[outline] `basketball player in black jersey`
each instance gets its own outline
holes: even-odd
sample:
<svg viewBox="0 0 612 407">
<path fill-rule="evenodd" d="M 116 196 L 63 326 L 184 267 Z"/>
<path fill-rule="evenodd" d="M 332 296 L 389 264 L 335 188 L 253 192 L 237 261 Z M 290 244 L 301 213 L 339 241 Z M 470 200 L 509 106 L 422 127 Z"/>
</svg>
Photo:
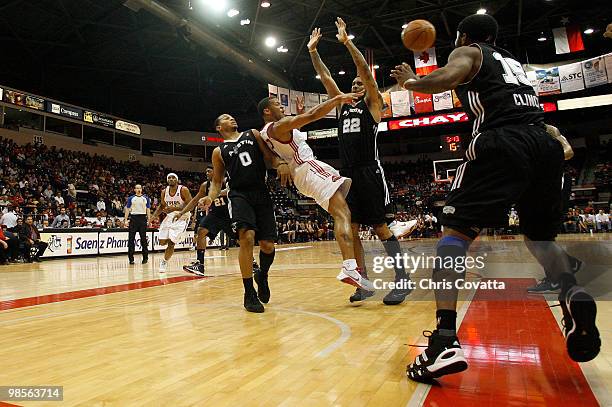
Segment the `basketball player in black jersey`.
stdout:
<svg viewBox="0 0 612 407">
<path fill-rule="evenodd" d="M 208 195 L 201 199 L 201 203 L 206 209 L 219 197 L 224 176 L 227 171 L 229 188 L 229 210 L 233 225 L 238 234 L 240 244 L 239 261 L 245 291 L 244 305 L 248 312 L 265 312 L 262 303 L 268 303 L 270 296 L 268 281 L 268 272 L 275 256 L 274 242 L 277 237 L 276 223 L 273 204 L 266 183 L 266 161 L 278 171 L 282 186 L 289 182 L 290 175 L 288 166 L 272 153 L 260 137 L 258 130 L 250 130 L 240 133 L 235 119 L 227 113 L 216 118 L 215 127 L 225 142 L 213 151 L 212 159 L 213 165 L 213 177 Z M 253 250 L 256 231 L 259 240 L 260 252 L 260 270 L 255 277 L 258 287 L 257 293 L 253 286 Z"/>
<path fill-rule="evenodd" d="M 183 266 L 183 270 L 201 276 L 205 276 L 204 263 L 207 236 L 211 241 L 214 240 L 219 232 L 223 231 L 229 235 L 233 234 L 230 217 L 228 209 L 227 190 L 223 182 L 221 192 L 219 196 L 213 203 L 205 216 L 199 219 L 198 227 L 196 237 L 197 260 L 189 265 Z M 213 172 L 213 167 L 209 165 L 206 169 L 207 181 L 201 184 L 198 192 L 185 207 L 183 211 L 187 212 L 195 208 L 201 198 L 205 197 L 208 193 L 210 188 Z"/>
<path fill-rule="evenodd" d="M 338 126 L 339 142 L 339 153 L 342 165 L 341 175 L 352 179 L 352 185 L 346 200 L 351 212 L 352 230 L 355 254 L 359 266 L 367 279 L 363 246 L 359 237 L 359 231 L 362 224 L 371 226 L 383 245 L 388 255 L 393 258 L 401 254 L 400 244 L 388 226 L 387 208 L 391 205 L 390 195 L 382 166 L 380 162 L 377 143 L 378 124 L 381 120 L 383 101 L 376 82 L 362 54 L 348 37 L 345 22 L 339 17 L 336 22 L 338 40 L 346 46 L 356 66 L 358 76 L 353 80 L 351 92 L 356 93 L 364 93 L 363 97 L 354 104 L 342 104 Z M 307 46 L 313 65 L 330 98 L 342 94 L 317 51 L 317 46 L 322 36 L 319 28 L 314 28 Z M 402 303 L 410 291 L 407 287 L 408 278 L 402 265 L 395 265 L 395 280 L 405 287 L 391 290 L 382 301 L 388 305 L 396 305 Z M 358 287 L 349 302 L 362 301 L 375 293 Z"/>
<path fill-rule="evenodd" d="M 601 342 L 595 323 L 596 305 L 592 297 L 577 285 L 566 254 L 554 241 L 559 228 L 561 201 L 561 183 L 564 154 L 561 143 L 547 133 L 538 99 L 521 65 L 511 54 L 495 45 L 498 26 L 494 17 L 486 15 L 469 15 L 459 24 L 455 50 L 450 54 L 447 65 L 420 79 L 412 71 L 407 63 L 395 67 L 392 74 L 403 88 L 429 94 L 454 89 L 473 122 L 473 138 L 466 152 L 466 160 L 458 169 L 440 219 L 445 232 L 437 247 L 437 257 L 455 259 L 454 264 L 464 261 L 468 247 L 483 227 L 497 227 L 507 224 L 507 212 L 512 202 L 518 202 L 521 229 L 526 243 L 551 280 L 561 285 L 559 300 L 562 308 L 567 350 L 570 357 L 577 362 L 591 361 L 599 353 Z M 425 382 L 440 376 L 465 370 L 467 363 L 456 335 L 456 290 L 436 290 L 437 315 L 437 329 L 430 333 L 428 347 L 406 370 L 411 380 Z M 464 276 L 451 268 L 434 267 L 432 280 L 452 282 Z"/>
</svg>

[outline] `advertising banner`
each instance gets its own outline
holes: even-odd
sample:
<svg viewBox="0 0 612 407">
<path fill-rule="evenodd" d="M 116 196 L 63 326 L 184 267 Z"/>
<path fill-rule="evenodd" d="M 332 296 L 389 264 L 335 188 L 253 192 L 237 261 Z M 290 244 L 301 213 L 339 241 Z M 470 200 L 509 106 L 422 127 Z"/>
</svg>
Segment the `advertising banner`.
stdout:
<svg viewBox="0 0 612 407">
<path fill-rule="evenodd" d="M 320 101 L 319 94 L 317 93 L 304 92 L 305 98 L 305 110 L 307 111 L 313 108 L 320 103 Z"/>
<path fill-rule="evenodd" d="M 559 73 L 561 88 L 562 93 L 577 91 L 582 90 L 585 88 L 582 71 L 581 63 L 572 63 L 574 64 L 563 65 L 559 67 Z"/>
<path fill-rule="evenodd" d="M 284 109 L 286 115 L 290 115 L 290 106 L 289 93 L 289 89 L 280 87 L 278 87 L 278 97 L 280 102 Z"/>
<path fill-rule="evenodd" d="M 605 61 L 603 57 L 598 57 L 582 62 L 582 67 L 585 84 L 587 89 L 588 88 L 605 84 L 608 82 L 606 71 Z"/>
<path fill-rule="evenodd" d="M 432 95 L 430 94 L 425 94 L 417 92 L 413 92 L 414 109 L 417 114 L 424 113 L 432 112 L 433 108 Z"/>
<path fill-rule="evenodd" d="M 6 102 L 21 106 L 43 111 L 45 110 L 45 100 L 41 98 L 23 93 L 6 89 L 3 96 L 0 92 L 0 98 Z"/>
<path fill-rule="evenodd" d="M 557 66 L 552 68 L 543 70 L 536 70 L 536 75 L 538 82 L 537 95 L 546 95 L 557 94 L 561 92 L 559 77 L 559 70 Z"/>
<path fill-rule="evenodd" d="M 103 231 L 99 233 L 99 254 L 120 253 L 127 253 L 128 249 L 128 231 L 109 232 Z M 140 252 L 142 248 L 141 242 L 139 234 L 136 234 L 135 249 L 136 252 Z M 148 246 L 149 250 L 153 250 L 152 233 L 147 233 Z"/>
<path fill-rule="evenodd" d="M 90 123 L 97 125 L 111 128 L 115 128 L 115 120 L 107 116 L 94 112 L 88 111 L 84 111 L 84 121 Z"/>
<path fill-rule="evenodd" d="M 47 101 L 47 111 L 54 114 L 63 116 L 78 120 L 83 120 L 83 110 L 79 108 L 69 106 L 54 102 Z"/>
<path fill-rule="evenodd" d="M 453 100 L 452 93 L 450 90 L 442 93 L 433 94 L 433 106 L 435 111 L 453 109 Z"/>
<path fill-rule="evenodd" d="M 305 112 L 304 92 L 292 90 L 290 90 L 290 113 L 293 115 L 297 115 L 301 114 Z"/>
<path fill-rule="evenodd" d="M 278 87 L 274 85 L 270 84 L 268 84 L 268 87 L 269 97 L 277 97 L 278 95 Z"/>
<path fill-rule="evenodd" d="M 388 122 L 388 126 L 389 130 L 397 130 L 405 128 L 421 127 L 426 126 L 438 125 L 462 122 L 469 121 L 468 115 L 464 112 L 458 112 L 454 113 L 442 114 L 437 115 L 420 117 L 401 120 L 396 120 Z"/>
<path fill-rule="evenodd" d="M 41 232 L 41 240 L 47 242 L 48 246 L 42 257 L 74 256 L 98 254 L 98 249 L 99 245 L 98 238 L 99 231 L 81 231 L 77 232 L 61 232 L 57 233 L 49 232 Z"/>
<path fill-rule="evenodd" d="M 381 118 L 388 118 L 392 117 L 392 105 L 390 92 L 385 92 L 381 93 L 383 100 L 383 108 L 381 114 Z"/>
<path fill-rule="evenodd" d="M 336 118 L 337 116 L 337 112 L 338 108 L 335 108 L 328 112 L 325 117 L 328 118 Z M 329 98 L 328 94 L 319 94 L 320 102 L 321 103 L 322 103 L 326 102 Z"/>
<path fill-rule="evenodd" d="M 409 116 L 411 112 L 410 107 L 410 92 L 406 90 L 401 91 L 395 91 L 390 93 L 393 117 Z"/>
<path fill-rule="evenodd" d="M 134 134 L 139 135 L 141 134 L 141 130 L 139 126 L 139 125 L 132 123 L 120 120 L 115 121 L 115 127 L 116 129 Z"/>
</svg>

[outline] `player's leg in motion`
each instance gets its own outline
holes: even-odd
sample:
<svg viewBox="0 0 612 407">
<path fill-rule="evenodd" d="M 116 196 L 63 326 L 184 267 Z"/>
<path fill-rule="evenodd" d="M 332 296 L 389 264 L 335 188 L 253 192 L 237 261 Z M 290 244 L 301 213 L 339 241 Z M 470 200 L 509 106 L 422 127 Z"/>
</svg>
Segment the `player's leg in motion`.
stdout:
<svg viewBox="0 0 612 407">
<path fill-rule="evenodd" d="M 364 289 L 368 291 L 374 291 L 374 286 L 369 280 L 360 274 L 356 259 L 355 252 L 353 234 L 351 223 L 351 214 L 343 194 L 339 191 L 336 191 L 329 201 L 328 211 L 332 216 L 334 220 L 334 234 L 340 248 L 343 260 L 343 266 L 341 271 L 337 278 L 341 281 Z"/>
<path fill-rule="evenodd" d="M 239 263 L 245 292 L 244 297 L 244 306 L 246 310 L 250 312 L 261 313 L 265 311 L 264 307 L 259 300 L 253 284 L 253 251 L 255 236 L 255 230 L 239 229 L 239 240 L 240 244 L 239 253 Z"/>
<path fill-rule="evenodd" d="M 204 260 L 205 256 L 205 252 L 207 245 L 206 237 L 210 231 L 207 228 L 200 226 L 197 231 L 196 240 L 196 246 L 197 260 L 191 264 L 183 266 L 183 270 L 196 275 L 201 276 L 205 276 Z"/>
<path fill-rule="evenodd" d="M 544 269 L 547 277 L 553 286 L 561 287 L 561 291 L 558 297 L 563 314 L 563 324 L 567 350 L 572 360 L 579 362 L 586 362 L 595 358 L 600 351 L 601 341 L 596 324 L 596 316 L 597 310 L 595 301 L 583 288 L 578 285 L 575 276 L 576 263 L 571 259 L 578 260 L 567 254 L 554 240 L 554 236 L 543 240 L 541 235 L 536 237 L 525 235 L 525 243 L 530 251 Z"/>
<path fill-rule="evenodd" d="M 268 273 L 275 257 L 275 249 L 274 242 L 269 240 L 260 240 L 259 243 L 260 248 L 259 257 L 259 267 L 253 258 L 254 278 L 257 284 L 258 297 L 260 301 L 267 304 L 270 299 L 270 291 L 268 281 Z"/>
<path fill-rule="evenodd" d="M 527 288 L 527 292 L 537 294 L 559 292 L 562 284 L 553 282 L 550 276 L 554 274 L 555 271 L 545 268 L 545 277 L 542 279 L 534 286 Z M 570 255 L 560 247 L 559 247 L 569 264 L 571 272 L 575 275 L 582 268 L 583 262 L 579 259 Z M 531 253 L 543 267 L 546 267 L 544 263 L 540 261 L 540 257 L 545 255 L 540 246 L 527 239 L 525 241 L 527 247 Z"/>
<path fill-rule="evenodd" d="M 167 268 L 167 264 L 169 260 L 172 256 L 174 252 L 175 243 L 171 241 L 173 240 L 167 239 L 163 239 L 165 240 L 160 240 L 160 245 L 166 245 L 166 248 L 164 252 L 164 257 L 160 264 L 159 268 L 159 272 L 166 272 Z"/>
<path fill-rule="evenodd" d="M 394 279 L 396 283 L 400 283 L 402 288 L 395 288 L 388 293 L 383 299 L 383 303 L 387 305 L 397 305 L 402 303 L 411 291 L 407 285 L 409 278 L 404 268 L 400 262 L 396 261 L 394 263 L 394 269 L 395 275 Z M 402 254 L 400 244 L 397 238 L 390 230 L 386 223 L 381 223 L 383 224 L 374 225 L 374 231 L 382 243 L 388 257 L 396 259 L 401 258 Z"/>
<path fill-rule="evenodd" d="M 458 293 L 457 289 L 434 290 L 437 308 L 436 314 L 437 326 L 428 338 L 428 347 L 422 354 L 418 356 L 413 363 L 408 366 L 407 373 L 409 378 L 416 381 L 427 382 L 432 379 L 443 375 L 460 372 L 467 369 L 467 362 L 458 340 L 456 330 L 456 321 L 457 315 L 456 308 Z M 470 236 L 445 226 L 443 238 L 438 242 L 436 249 L 436 259 L 443 259 L 453 258 L 452 265 L 457 263 L 455 259 L 464 258 L 471 243 L 477 234 Z M 451 268 L 446 270 L 443 266 L 451 263 L 445 260 L 444 262 L 436 262 L 433 271 L 432 280 L 436 283 L 447 281 L 454 287 L 454 282 L 459 278 L 464 278 L 465 271 L 460 273 Z"/>
</svg>

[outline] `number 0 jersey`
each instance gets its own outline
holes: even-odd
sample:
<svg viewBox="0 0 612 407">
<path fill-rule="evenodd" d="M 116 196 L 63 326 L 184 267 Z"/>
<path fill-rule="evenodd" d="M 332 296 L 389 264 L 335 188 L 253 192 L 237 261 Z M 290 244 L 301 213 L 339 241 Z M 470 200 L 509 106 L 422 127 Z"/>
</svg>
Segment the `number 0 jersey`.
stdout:
<svg viewBox="0 0 612 407">
<path fill-rule="evenodd" d="M 228 177 L 227 181 L 230 189 L 235 191 L 268 191 L 266 183 L 266 168 L 262 152 L 261 152 L 256 138 L 250 129 L 242 133 L 237 140 L 226 141 L 219 147 Z"/>
<path fill-rule="evenodd" d="M 489 129 L 518 124 L 531 124 L 543 122 L 543 112 L 539 104 L 538 98 L 520 63 L 507 51 L 498 47 L 482 43 L 470 45 L 480 49 L 482 54 L 482 63 L 480 69 L 471 81 L 459 85 L 456 89 L 457 96 L 473 121 L 473 135 Z"/>
<path fill-rule="evenodd" d="M 377 142 L 378 124 L 372 116 L 364 99 L 361 99 L 356 105 L 346 104 L 343 105 L 340 113 L 339 124 L 339 151 L 342 167 L 344 168 L 360 166 L 371 164 L 379 159 Z"/>
</svg>

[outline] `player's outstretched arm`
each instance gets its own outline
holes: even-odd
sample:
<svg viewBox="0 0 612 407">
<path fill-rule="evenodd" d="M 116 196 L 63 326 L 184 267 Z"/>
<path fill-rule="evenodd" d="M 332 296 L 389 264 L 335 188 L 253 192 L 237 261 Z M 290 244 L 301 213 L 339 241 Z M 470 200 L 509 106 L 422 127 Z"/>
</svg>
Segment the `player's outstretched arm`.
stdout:
<svg viewBox="0 0 612 407">
<path fill-rule="evenodd" d="M 292 136 L 290 131 L 294 129 L 298 129 L 306 125 L 322 118 L 335 107 L 344 103 L 351 103 L 360 98 L 363 94 L 351 93 L 342 93 L 316 106 L 310 110 L 300 115 L 294 116 L 286 116 L 272 125 L 273 129 L 274 138 L 282 142 L 289 142 Z"/>
<path fill-rule="evenodd" d="M 277 170 L 277 177 L 280 181 L 281 186 L 285 187 L 292 184 L 292 176 L 291 171 L 288 164 L 271 150 L 261 137 L 259 131 L 252 129 L 252 131 L 255 136 L 258 143 L 259 148 L 263 155 L 266 162 L 273 168 Z"/>
<path fill-rule="evenodd" d="M 450 54 L 447 65 L 434 71 L 430 74 L 419 79 L 414 73 L 408 64 L 404 63 L 395 67 L 391 72 L 391 76 L 397 80 L 399 85 L 406 89 L 429 94 L 445 92 L 446 90 L 455 89 L 459 84 L 467 82 L 475 75 L 482 60 L 482 55 L 480 49 L 476 47 L 463 46 L 456 49 Z"/>
<path fill-rule="evenodd" d="M 178 220 L 181 217 L 186 213 L 189 212 L 195 208 L 198 203 L 199 199 L 203 198 L 206 194 L 206 182 L 205 182 L 201 184 L 201 185 L 196 196 L 191 199 L 178 214 L 179 215 L 175 216 L 174 220 Z"/>
<path fill-rule="evenodd" d="M 365 90 L 365 97 L 367 105 L 376 122 L 380 122 L 381 118 L 381 112 L 383 108 L 383 101 L 379 91 L 378 86 L 366 61 L 362 54 L 359 50 L 349 38 L 346 29 L 346 24 L 339 16 L 335 23 L 338 29 L 337 39 L 345 45 L 350 53 L 357 70 L 358 75 L 362 80 Z"/>
<path fill-rule="evenodd" d="M 320 77 L 320 79 L 330 98 L 334 97 L 342 93 L 339 89 L 330 72 L 326 65 L 323 62 L 317 50 L 317 46 L 322 36 L 320 28 L 315 28 L 312 32 L 310 39 L 307 45 L 312 63 L 315 70 Z"/>
</svg>

